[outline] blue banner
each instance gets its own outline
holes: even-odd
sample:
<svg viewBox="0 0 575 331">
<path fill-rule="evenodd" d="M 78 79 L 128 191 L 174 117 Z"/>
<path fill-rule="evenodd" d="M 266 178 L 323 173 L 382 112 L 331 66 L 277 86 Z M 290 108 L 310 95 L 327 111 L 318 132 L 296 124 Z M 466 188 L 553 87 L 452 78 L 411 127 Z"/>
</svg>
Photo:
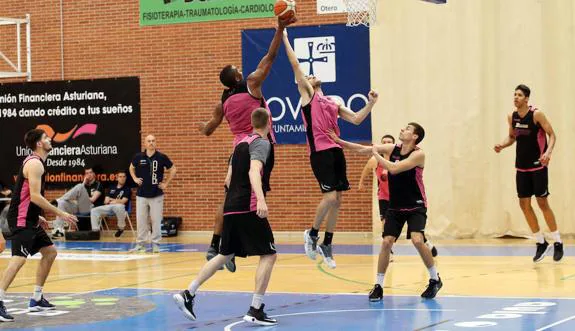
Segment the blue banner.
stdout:
<svg viewBox="0 0 575 331">
<path fill-rule="evenodd" d="M 354 111 L 358 111 L 366 105 L 370 88 L 370 62 L 369 29 L 364 27 L 349 28 L 342 24 L 288 28 L 290 41 L 297 55 L 304 73 L 316 75 L 323 83 L 322 88 L 325 95 L 340 99 L 348 107 Z M 278 144 L 303 144 L 307 142 L 301 112 L 302 105 L 292 69 L 283 46 L 263 87 L 263 91 L 272 112 L 275 136 Z M 266 54 L 276 29 L 259 29 L 257 30 L 243 30 L 242 35 L 242 48 L 243 72 L 247 74 L 254 71 L 262 58 Z M 358 126 L 339 119 L 343 139 L 353 141 L 371 141 L 371 116 Z"/>
</svg>

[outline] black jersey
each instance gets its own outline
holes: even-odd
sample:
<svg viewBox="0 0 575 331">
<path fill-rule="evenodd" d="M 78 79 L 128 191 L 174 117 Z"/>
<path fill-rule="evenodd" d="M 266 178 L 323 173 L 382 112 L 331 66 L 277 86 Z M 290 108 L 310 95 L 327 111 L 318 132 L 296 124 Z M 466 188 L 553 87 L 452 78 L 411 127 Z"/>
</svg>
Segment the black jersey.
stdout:
<svg viewBox="0 0 575 331">
<path fill-rule="evenodd" d="M 535 123 L 534 114 L 537 109 L 531 106 L 530 105 L 528 113 L 523 117 L 520 117 L 518 112 L 514 111 L 512 115 L 512 120 L 513 132 L 517 143 L 516 148 L 516 158 L 515 165 L 518 170 L 531 171 L 542 169 L 543 167 L 539 160 L 541 156 L 547 150 L 547 140 L 546 133 L 540 125 Z"/>
<path fill-rule="evenodd" d="M 23 162 L 20 168 L 13 193 L 9 210 L 7 217 L 9 225 L 11 229 L 24 228 L 34 228 L 38 226 L 39 217 L 41 213 L 41 208 L 32 202 L 31 198 L 29 180 L 24 177 L 23 170 L 26 163 L 33 159 L 39 159 L 45 167 L 43 160 L 37 154 L 30 154 Z M 45 171 L 41 178 L 41 194 L 44 195 Z"/>
<path fill-rule="evenodd" d="M 249 213 L 257 210 L 257 201 L 255 193 L 252 187 L 249 175 L 251 160 L 258 160 L 263 163 L 262 174 L 262 191 L 266 193 L 264 178 L 266 177 L 266 165 L 269 161 L 272 155 L 271 150 L 271 143 L 267 140 L 262 138 L 255 133 L 244 138 L 235 147 L 231 162 L 232 168 L 232 174 L 229 189 L 226 196 L 224 207 L 224 214 L 228 214 Z"/>
<path fill-rule="evenodd" d="M 409 170 L 396 174 L 388 173 L 389 195 L 389 209 L 394 210 L 405 210 L 414 209 L 422 207 L 427 207 L 427 203 L 423 181 L 423 168 L 419 167 L 416 167 Z M 391 154 L 390 155 L 390 162 L 398 162 L 408 158 L 414 151 L 420 149 L 417 147 L 412 151 L 405 155 L 401 155 L 401 145 L 396 145 Z"/>
</svg>

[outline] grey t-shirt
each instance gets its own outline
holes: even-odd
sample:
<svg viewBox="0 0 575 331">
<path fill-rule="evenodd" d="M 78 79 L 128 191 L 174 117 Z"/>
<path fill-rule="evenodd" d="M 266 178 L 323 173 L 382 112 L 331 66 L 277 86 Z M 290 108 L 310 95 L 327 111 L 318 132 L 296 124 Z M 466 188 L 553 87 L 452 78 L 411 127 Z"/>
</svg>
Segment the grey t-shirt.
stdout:
<svg viewBox="0 0 575 331">
<path fill-rule="evenodd" d="M 271 145 L 269 141 L 265 139 L 260 138 L 253 141 L 249 146 L 250 160 L 259 160 L 265 165 L 271 150 Z"/>
</svg>

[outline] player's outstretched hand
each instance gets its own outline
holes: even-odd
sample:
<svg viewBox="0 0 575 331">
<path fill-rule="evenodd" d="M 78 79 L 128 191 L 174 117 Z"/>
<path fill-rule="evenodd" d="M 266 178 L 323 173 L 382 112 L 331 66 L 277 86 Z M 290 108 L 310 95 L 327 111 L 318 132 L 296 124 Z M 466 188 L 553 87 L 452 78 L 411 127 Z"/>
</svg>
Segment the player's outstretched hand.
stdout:
<svg viewBox="0 0 575 331">
<path fill-rule="evenodd" d="M 494 147 L 494 151 L 497 153 L 500 153 L 503 148 L 504 147 L 500 144 L 496 144 Z"/>
<path fill-rule="evenodd" d="M 78 220 L 76 216 L 68 213 L 66 212 L 59 216 L 66 222 L 72 224 L 74 224 L 78 222 Z"/>
<path fill-rule="evenodd" d="M 294 16 L 291 17 L 286 19 L 282 19 L 278 17 L 278 26 L 283 29 L 288 26 L 296 22 L 297 22 L 297 18 Z"/>
</svg>

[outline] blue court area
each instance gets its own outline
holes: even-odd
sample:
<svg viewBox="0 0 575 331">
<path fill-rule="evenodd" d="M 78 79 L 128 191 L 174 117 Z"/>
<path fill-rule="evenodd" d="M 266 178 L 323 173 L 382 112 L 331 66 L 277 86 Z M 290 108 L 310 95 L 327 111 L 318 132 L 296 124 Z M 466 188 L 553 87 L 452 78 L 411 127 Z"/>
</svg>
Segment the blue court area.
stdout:
<svg viewBox="0 0 575 331">
<path fill-rule="evenodd" d="M 332 294 L 270 294 L 266 296 L 266 307 L 269 315 L 276 316 L 279 322 L 278 326 L 263 328 L 245 324 L 242 319 L 251 301 L 251 294 L 232 292 L 199 292 L 196 300 L 198 321 L 188 321 L 172 301 L 173 292 L 149 289 L 113 289 L 73 297 L 59 304 L 57 311 L 46 315 L 42 313 L 33 315 L 24 313 L 14 316 L 19 319 L 28 319 L 37 326 L 17 330 L 67 330 L 71 331 L 96 330 L 253 330 L 257 329 L 274 330 L 404 330 L 543 330 L 570 331 L 575 330 L 575 300 L 565 299 L 450 297 L 441 297 L 434 300 L 426 300 L 413 296 L 390 296 L 378 303 L 369 303 L 366 295 Z M 129 317 L 115 315 L 113 319 L 107 318 L 128 304 L 135 307 Z M 105 303 L 101 305 L 83 307 L 77 303 L 89 301 Z M 48 323 L 50 319 L 58 319 L 62 324 Z M 4 323 L 0 327 L 5 330 L 11 324 Z M 141 313 L 132 314 L 136 309 L 142 309 Z M 81 315 L 91 315 L 87 320 Z M 38 326 L 49 324 L 53 326 Z"/>
<path fill-rule="evenodd" d="M 498 245 L 486 246 L 454 245 L 438 247 L 441 256 L 533 256 L 535 249 L 535 245 L 517 246 L 519 245 Z M 132 243 L 118 242 L 94 242 L 56 241 L 55 245 L 60 250 L 111 252 L 127 252 L 136 245 Z M 334 254 L 359 255 L 370 255 L 379 253 L 380 245 L 336 245 L 334 247 Z M 207 250 L 208 244 L 195 244 L 165 243 L 160 245 L 162 252 L 203 252 Z M 280 244 L 276 245 L 279 254 L 304 254 L 303 243 L 298 245 L 290 244 Z M 394 252 L 399 255 L 414 256 L 418 255 L 417 252 L 410 243 L 394 244 Z M 575 246 L 567 246 L 564 248 L 566 257 L 575 255 Z M 7 241 L 7 247 L 10 247 L 10 241 Z"/>
</svg>

